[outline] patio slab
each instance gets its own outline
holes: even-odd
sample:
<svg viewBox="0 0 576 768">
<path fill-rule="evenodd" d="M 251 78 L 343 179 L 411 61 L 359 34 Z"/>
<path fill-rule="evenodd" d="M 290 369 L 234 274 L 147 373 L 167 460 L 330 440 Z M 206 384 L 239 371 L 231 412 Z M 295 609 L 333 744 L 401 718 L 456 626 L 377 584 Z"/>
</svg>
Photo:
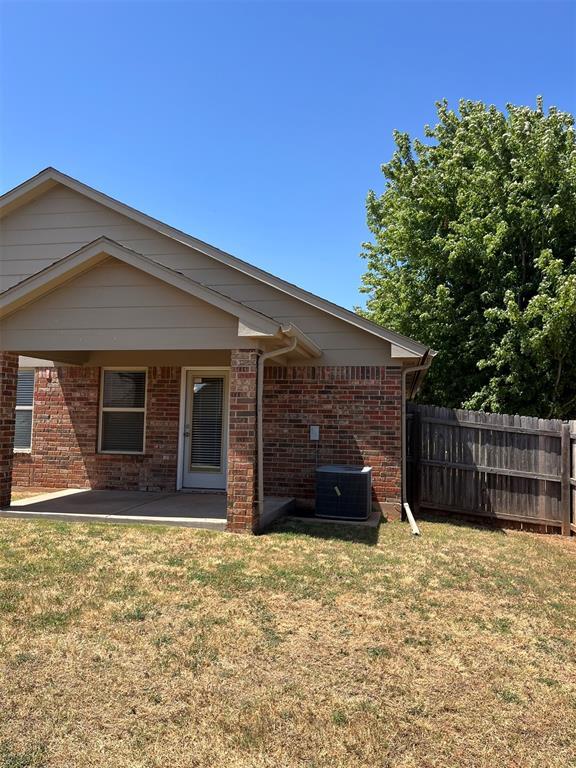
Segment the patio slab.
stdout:
<svg viewBox="0 0 576 768">
<path fill-rule="evenodd" d="M 8 509 L 0 510 L 0 517 L 9 517 L 87 522 L 135 523 L 173 525 L 221 530 L 226 527 L 226 495 L 222 493 L 178 492 L 174 493 L 73 489 L 69 489 L 14 501 Z M 291 506 L 293 499 L 279 497 L 268 497 L 265 501 L 265 517 L 276 517 Z"/>
<path fill-rule="evenodd" d="M 66 491 L 23 499 L 12 503 L 9 509 L 1 510 L 0 515 L 6 517 L 86 521 L 163 524 L 224 530 L 226 523 L 226 498 L 225 494 L 203 493 L 176 493 L 70 489 Z"/>
<path fill-rule="evenodd" d="M 124 513 L 167 496 L 165 493 L 95 490 L 68 489 L 67 491 L 51 493 L 31 497 L 12 502 L 10 509 L 17 509 L 21 511 L 32 510 L 36 511 L 65 513 L 77 511 L 86 514 L 112 515 Z"/>
</svg>

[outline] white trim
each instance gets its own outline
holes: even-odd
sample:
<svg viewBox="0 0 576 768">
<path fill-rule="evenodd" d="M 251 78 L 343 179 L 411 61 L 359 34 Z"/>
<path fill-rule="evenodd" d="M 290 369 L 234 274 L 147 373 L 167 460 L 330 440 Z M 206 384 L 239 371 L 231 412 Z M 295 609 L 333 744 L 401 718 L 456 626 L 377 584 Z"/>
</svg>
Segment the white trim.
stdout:
<svg viewBox="0 0 576 768">
<path fill-rule="evenodd" d="M 148 388 L 148 382 L 149 376 L 147 367 L 139 366 L 102 366 L 100 374 L 100 382 L 98 424 L 98 454 L 109 455 L 137 455 L 142 456 L 146 454 L 147 420 Z M 143 447 L 142 451 L 111 450 L 103 450 L 101 446 L 102 438 L 102 417 L 104 409 L 107 412 L 135 412 L 144 413 L 143 438 Z M 145 373 L 145 395 L 143 408 L 116 408 L 108 407 L 104 408 L 103 404 L 104 382 L 104 375 L 106 371 L 139 371 Z"/>
<path fill-rule="evenodd" d="M 258 280 L 367 332 L 421 357 L 428 353 L 435 354 L 428 347 L 414 340 L 378 325 L 348 310 L 267 272 L 135 209 L 51 167 L 48 167 L 0 197 L 0 215 L 17 207 L 19 198 L 25 202 L 59 183 L 87 197 L 104 206 L 164 235 Z"/>
<path fill-rule="evenodd" d="M 182 366 L 181 370 L 178 436 L 177 469 L 176 491 L 189 490 L 183 486 L 183 470 L 185 445 L 184 440 L 184 429 L 186 414 L 187 380 L 188 372 L 192 371 L 213 372 L 226 372 L 228 376 L 226 407 L 226 453 L 228 452 L 229 438 L 230 381 L 231 366 Z M 226 455 L 226 473 L 228 469 Z M 225 489 L 227 491 L 227 480 Z"/>
</svg>

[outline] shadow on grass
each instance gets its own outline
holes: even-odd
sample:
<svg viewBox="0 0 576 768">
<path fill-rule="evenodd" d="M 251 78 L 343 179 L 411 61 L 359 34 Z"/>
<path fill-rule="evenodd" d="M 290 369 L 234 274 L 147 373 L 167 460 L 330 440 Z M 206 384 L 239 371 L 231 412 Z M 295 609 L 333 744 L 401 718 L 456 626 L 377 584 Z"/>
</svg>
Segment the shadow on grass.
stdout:
<svg viewBox="0 0 576 768">
<path fill-rule="evenodd" d="M 306 520 L 298 520 L 288 517 L 277 520 L 265 531 L 263 535 L 284 534 L 303 535 L 319 539 L 357 543 L 369 546 L 377 546 L 380 526 L 372 527 L 350 524 L 334 524 L 323 522 L 313 518 Z"/>
</svg>

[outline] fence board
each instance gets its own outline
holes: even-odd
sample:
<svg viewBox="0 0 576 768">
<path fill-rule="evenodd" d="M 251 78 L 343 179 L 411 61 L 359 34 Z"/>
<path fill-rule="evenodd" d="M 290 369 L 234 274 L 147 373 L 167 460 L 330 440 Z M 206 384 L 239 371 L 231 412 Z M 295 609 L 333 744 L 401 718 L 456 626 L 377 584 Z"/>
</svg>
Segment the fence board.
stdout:
<svg viewBox="0 0 576 768">
<path fill-rule="evenodd" d="M 561 421 L 503 414 L 492 414 L 409 403 L 407 417 L 409 484 L 413 498 L 421 507 L 544 525 L 562 528 L 564 533 L 576 525 L 576 421 L 563 428 Z"/>
<path fill-rule="evenodd" d="M 576 532 L 576 420 L 574 420 L 569 422 L 570 426 L 570 486 L 571 508 L 571 527 L 574 532 Z"/>
</svg>

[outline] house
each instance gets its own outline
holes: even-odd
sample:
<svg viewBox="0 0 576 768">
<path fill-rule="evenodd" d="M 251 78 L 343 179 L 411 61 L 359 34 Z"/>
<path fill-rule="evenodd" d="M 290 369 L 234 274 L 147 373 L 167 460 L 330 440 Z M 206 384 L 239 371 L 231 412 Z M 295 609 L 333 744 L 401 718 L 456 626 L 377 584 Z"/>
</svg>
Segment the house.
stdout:
<svg viewBox="0 0 576 768">
<path fill-rule="evenodd" d="M 10 503 L 11 485 L 144 490 L 210 489 L 227 493 L 227 525 L 230 530 L 257 530 L 264 495 L 291 496 L 303 504 L 314 502 L 314 468 L 319 464 L 369 464 L 373 469 L 373 500 L 386 514 L 398 510 L 401 494 L 402 399 L 416 391 L 433 354 L 426 346 L 384 328 L 129 207 L 50 167 L 1 196 L 0 314 L 0 508 Z"/>
</svg>

